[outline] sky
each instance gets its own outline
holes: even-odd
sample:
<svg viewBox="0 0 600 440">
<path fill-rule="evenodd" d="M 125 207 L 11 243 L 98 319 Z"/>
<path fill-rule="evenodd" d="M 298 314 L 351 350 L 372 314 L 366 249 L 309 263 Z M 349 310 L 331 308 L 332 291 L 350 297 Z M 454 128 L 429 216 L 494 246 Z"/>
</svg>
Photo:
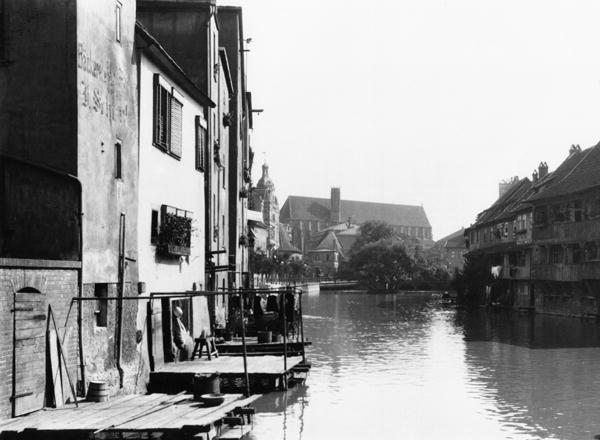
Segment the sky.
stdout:
<svg viewBox="0 0 600 440">
<path fill-rule="evenodd" d="M 219 3 L 243 6 L 245 38 L 252 38 L 247 56 L 248 86 L 253 95 L 253 106 L 265 112 L 255 115 L 251 146 L 255 152 L 254 182 L 260 178 L 260 166 L 266 158 L 281 207 L 289 194 L 329 198 L 331 186 L 340 186 L 342 199 L 417 205 L 423 205 L 431 224 L 435 240 L 471 224 L 477 214 L 497 200 L 499 181 L 515 176 L 528 178 L 541 161 L 547 162 L 552 172 L 566 157 L 571 143 L 587 147 L 600 142 L 600 3 L 596 0 L 561 1 L 505 0 L 376 0 L 372 1 L 340 0 L 232 0 Z"/>
</svg>

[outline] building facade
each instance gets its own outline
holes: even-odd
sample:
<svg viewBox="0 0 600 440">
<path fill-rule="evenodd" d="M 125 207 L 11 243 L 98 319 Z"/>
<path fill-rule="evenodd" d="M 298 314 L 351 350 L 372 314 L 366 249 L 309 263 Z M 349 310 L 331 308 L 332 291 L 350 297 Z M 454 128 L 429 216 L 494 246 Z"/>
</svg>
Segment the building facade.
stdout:
<svg viewBox="0 0 600 440">
<path fill-rule="evenodd" d="M 240 8 L 227 10 L 220 30 L 215 1 L 183 3 L 126 0 L 57 2 L 7 0 L 2 3 L 0 45 L 0 324 L 2 356 L 0 364 L 0 417 L 20 415 L 50 404 L 47 397 L 46 347 L 59 335 L 64 344 L 65 365 L 79 394 L 83 396 L 90 380 L 107 380 L 111 394 L 145 391 L 148 371 L 160 360 L 167 361 L 171 346 L 150 345 L 146 328 L 168 329 L 171 316 L 163 300 L 149 300 L 150 294 L 225 289 L 241 285 L 248 265 L 243 236 L 247 233 L 246 196 L 243 190 L 250 182 L 249 132 L 251 127 L 251 108 L 246 85 Z M 184 322 L 193 335 L 223 325 L 227 314 L 226 295 L 214 295 L 214 301 L 196 298 L 180 304 L 187 314 Z M 48 322 L 56 322 L 55 337 L 45 334 Z M 71 394 L 68 381 L 61 383 L 66 397 Z"/>
<path fill-rule="evenodd" d="M 419 206 L 390 204 L 356 201 L 342 200 L 340 188 L 332 188 L 330 199 L 296 196 L 289 196 L 281 210 L 281 222 L 289 224 L 292 229 L 292 244 L 304 252 L 311 250 L 310 241 L 312 235 L 331 226 L 350 224 L 359 225 L 367 221 L 374 220 L 386 222 L 393 227 L 396 234 L 416 238 L 423 249 L 433 246 L 431 226 L 423 207 Z"/>
<path fill-rule="evenodd" d="M 597 176 L 600 171 L 600 145 L 583 150 L 577 146 L 572 146 L 566 159 L 556 170 L 550 173 L 546 164 L 542 162 L 534 173 L 531 181 L 524 179 L 513 183 L 499 199 L 490 208 L 479 215 L 476 223 L 466 230 L 465 235 L 468 241 L 469 255 L 474 257 L 485 256 L 489 258 L 489 269 L 497 279 L 490 286 L 490 301 L 507 307 L 526 308 L 536 312 L 595 318 L 599 313 L 600 301 L 598 290 L 600 286 L 600 272 L 596 266 L 598 255 L 597 250 L 600 238 L 598 213 L 600 209 Z"/>
<path fill-rule="evenodd" d="M 53 316 L 58 326 L 56 334 L 65 335 L 66 367 L 80 392 L 91 377 L 108 380 L 114 393 L 134 391 L 140 346 L 136 338 L 137 301 L 124 301 L 119 298 L 138 295 L 137 237 L 138 145 L 137 132 L 137 80 L 134 49 L 135 0 L 118 2 L 78 2 L 4 1 L 3 6 L 2 61 L 0 65 L 0 166 L 2 175 L 0 259 L 0 287 L 5 307 L 1 308 L 3 326 L 2 342 L 12 344 L 9 329 L 17 318 L 9 313 L 21 302 L 35 301 L 34 310 L 17 317 L 31 323 L 16 334 L 17 342 L 14 348 L 15 368 L 9 363 L 0 363 L 0 412 L 1 416 L 16 415 L 43 407 L 46 382 L 45 363 L 46 324 Z M 117 301 L 100 301 L 101 297 L 116 297 Z M 69 387 L 65 381 L 63 387 L 67 396 Z"/>
</svg>

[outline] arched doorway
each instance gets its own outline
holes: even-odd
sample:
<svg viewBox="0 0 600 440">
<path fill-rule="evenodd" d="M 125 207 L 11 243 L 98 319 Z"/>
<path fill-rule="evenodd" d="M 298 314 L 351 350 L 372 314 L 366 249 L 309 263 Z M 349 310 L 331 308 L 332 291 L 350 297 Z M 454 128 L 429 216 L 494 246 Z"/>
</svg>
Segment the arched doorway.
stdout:
<svg viewBox="0 0 600 440">
<path fill-rule="evenodd" d="M 46 295 L 31 287 L 26 287 L 14 293 L 13 320 L 13 390 L 12 397 L 13 417 L 31 412 L 44 407 L 45 402 L 46 376 L 46 335 L 47 301 Z"/>
</svg>

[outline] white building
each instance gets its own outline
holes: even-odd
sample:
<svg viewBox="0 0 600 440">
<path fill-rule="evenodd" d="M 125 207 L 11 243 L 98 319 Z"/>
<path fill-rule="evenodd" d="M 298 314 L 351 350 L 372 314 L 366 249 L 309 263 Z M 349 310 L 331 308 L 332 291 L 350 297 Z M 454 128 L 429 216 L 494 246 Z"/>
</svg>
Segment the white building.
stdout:
<svg viewBox="0 0 600 440">
<path fill-rule="evenodd" d="M 138 44 L 139 86 L 139 162 L 138 251 L 139 280 L 145 284 L 144 295 L 164 292 L 182 292 L 206 289 L 205 270 L 205 211 L 207 204 L 205 198 L 205 170 L 210 159 L 208 144 L 208 124 L 210 108 L 216 105 L 199 90 L 153 37 L 141 27 L 137 25 L 136 40 Z M 185 309 L 184 321 L 193 335 L 198 336 L 202 330 L 211 330 L 208 306 L 206 297 L 196 297 L 190 300 L 176 300 Z M 152 304 L 153 310 L 173 306 L 173 301 L 160 305 Z M 146 312 L 142 310 L 138 313 L 138 321 L 146 319 Z"/>
</svg>

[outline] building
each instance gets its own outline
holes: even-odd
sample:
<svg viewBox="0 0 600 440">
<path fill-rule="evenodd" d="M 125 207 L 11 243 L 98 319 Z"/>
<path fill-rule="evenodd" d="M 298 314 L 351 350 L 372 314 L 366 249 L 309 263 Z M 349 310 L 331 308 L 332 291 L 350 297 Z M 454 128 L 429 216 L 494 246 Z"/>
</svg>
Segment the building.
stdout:
<svg viewBox="0 0 600 440">
<path fill-rule="evenodd" d="M 600 304 L 600 255 L 598 251 L 600 242 L 600 161 L 600 144 L 583 150 L 578 146 L 572 146 L 568 156 L 558 168 L 545 179 L 540 179 L 540 189 L 528 199 L 533 209 L 533 231 L 532 298 L 536 311 L 543 313 L 553 313 L 578 316 L 598 316 Z"/>
<path fill-rule="evenodd" d="M 210 113 L 208 121 L 208 158 L 205 171 L 205 196 L 207 201 L 205 225 L 206 261 L 206 289 L 211 290 L 228 287 L 229 275 L 229 218 L 227 210 L 229 205 L 227 167 L 229 160 L 229 129 L 223 125 L 223 116 L 228 113 L 230 77 L 228 82 L 222 60 L 226 55 L 219 52 L 219 31 L 216 1 L 196 2 L 138 1 L 138 19 L 161 44 L 198 88 L 217 105 Z M 216 308 L 226 308 L 225 297 L 219 297 Z"/>
<path fill-rule="evenodd" d="M 274 183 L 269 176 L 268 170 L 268 166 L 265 162 L 262 166 L 262 173 L 261 177 L 257 183 L 256 187 L 252 188 L 250 201 L 252 209 L 262 212 L 264 226 L 265 224 L 268 232 L 267 245 L 263 250 L 268 254 L 275 254 L 280 245 L 280 213 L 278 201 L 276 196 Z"/>
<path fill-rule="evenodd" d="M 510 187 L 500 188 L 506 191 L 491 207 L 479 214 L 476 222 L 465 231 L 470 256 L 488 258 L 490 269 L 496 278 L 490 286 L 490 300 L 508 307 L 532 309 L 537 312 L 577 316 L 598 316 L 600 304 L 599 292 L 600 272 L 596 264 L 598 258 L 600 198 L 598 174 L 600 170 L 600 145 L 583 150 L 578 146 L 572 146 L 566 159 L 556 170 L 550 173 L 546 164 L 542 162 L 531 178 L 513 181 Z"/>
<path fill-rule="evenodd" d="M 505 180 L 499 184 L 499 198 L 487 209 L 478 214 L 476 222 L 464 231 L 469 255 L 485 258 L 489 261 L 490 269 L 496 279 L 490 287 L 489 297 L 488 301 L 510 307 L 531 308 L 531 289 L 530 276 L 532 252 L 531 219 L 531 206 L 525 202 L 534 192 L 532 181 L 527 178 L 520 179 L 512 178 L 508 187 Z M 543 172 L 542 166 L 539 172 Z"/>
<path fill-rule="evenodd" d="M 137 301 L 101 301 L 103 297 L 138 296 L 137 215 L 138 188 L 137 83 L 134 37 L 136 3 L 132 0 L 100 2 L 30 2 L 7 0 L 2 5 L 3 32 L 0 44 L 0 178 L 3 183 L 0 198 L 0 322 L 2 352 L 15 361 L 0 362 L 0 416 L 19 415 L 45 406 L 46 374 L 46 329 L 49 305 L 58 327 L 56 333 L 65 336 L 66 367 L 81 393 L 91 377 L 107 379 L 114 393 L 134 391 L 136 374 L 144 368 L 139 363 L 140 344 L 136 337 Z M 19 324 L 14 348 L 11 335 L 14 320 L 27 321 L 28 325 Z M 18 304 L 34 302 L 33 310 Z M 67 396 L 69 387 L 65 380 L 63 387 Z"/>
<path fill-rule="evenodd" d="M 467 250 L 465 242 L 465 229 L 461 227 L 461 229 L 437 241 L 434 246 L 430 251 L 430 255 L 438 259 L 440 263 L 446 267 L 448 271 L 453 272 L 456 270 L 461 270 L 464 263 L 464 255 L 466 254 Z"/>
<path fill-rule="evenodd" d="M 0 347 L 5 354 L 0 363 L 0 417 L 15 416 L 44 407 L 49 378 L 46 367 L 46 323 L 56 321 L 56 333 L 64 342 L 65 364 L 80 396 L 84 394 L 90 380 L 107 380 L 112 394 L 144 391 L 148 372 L 158 358 L 168 360 L 171 344 L 156 344 L 149 350 L 147 327 L 168 335 L 169 309 L 175 301 L 147 300 L 154 293 L 225 289 L 243 284 L 247 266 L 246 243 L 246 190 L 250 180 L 249 132 L 252 126 L 250 96 L 246 88 L 241 9 L 223 8 L 223 23 L 218 23 L 216 2 L 106 1 L 49 2 L 5 0 L 0 12 L 0 198 Z M 225 295 L 216 295 L 213 301 L 197 299 L 177 302 L 185 309 L 185 324 L 195 333 L 223 324 L 228 311 Z M 62 384 L 65 396 L 71 394 L 66 379 Z M 13 324 L 17 329 L 13 345 Z"/>
<path fill-rule="evenodd" d="M 143 294 L 171 292 L 182 292 L 205 289 L 205 174 L 209 158 L 207 128 L 211 110 L 215 105 L 189 78 L 173 60 L 156 39 L 138 23 L 136 27 L 136 38 L 139 91 L 139 184 L 137 229 L 139 250 L 138 255 L 139 278 L 144 287 Z M 192 334 L 211 330 L 206 297 L 196 297 L 153 304 L 153 314 L 170 314 L 173 301 L 184 310 L 183 322 Z M 171 361 L 171 347 L 164 347 L 151 347 L 164 352 L 153 354 L 152 359 L 159 358 Z M 147 317 L 145 306 L 138 310 L 138 328 L 144 328 Z M 163 329 L 161 324 L 160 333 L 166 333 L 170 327 Z"/>
<path fill-rule="evenodd" d="M 200 90 L 217 104 L 211 112 L 208 122 L 208 156 L 213 160 L 208 160 L 205 175 L 206 197 L 208 201 L 205 233 L 207 260 L 206 286 L 211 290 L 240 286 L 247 283 L 247 252 L 243 243 L 247 243 L 247 221 L 246 210 L 251 158 L 249 140 L 249 135 L 252 124 L 251 94 L 246 90 L 245 54 L 241 9 L 232 7 L 217 8 L 216 0 L 206 0 L 191 2 L 180 2 L 143 0 L 138 2 L 138 19 L 161 43 L 166 50 Z"/>
<path fill-rule="evenodd" d="M 343 200 L 340 196 L 340 188 L 332 188 L 330 199 L 299 196 L 289 196 L 281 210 L 281 222 L 291 225 L 292 231 L 292 244 L 306 253 L 310 248 L 310 237 L 315 233 L 333 225 L 344 225 L 348 222 L 358 225 L 371 220 L 379 220 L 392 225 L 396 234 L 417 238 L 423 248 L 429 248 L 433 244 L 431 227 L 423 206 L 417 206 Z"/>
<path fill-rule="evenodd" d="M 229 128 L 229 180 L 228 184 L 229 194 L 229 261 L 231 266 L 235 267 L 235 271 L 232 275 L 231 286 L 248 287 L 250 281 L 248 266 L 249 255 L 247 250 L 248 234 L 248 198 L 251 182 L 251 176 L 252 158 L 250 146 L 250 135 L 252 127 L 252 118 L 251 93 L 247 91 L 246 80 L 246 41 L 243 30 L 242 8 L 230 6 L 218 6 L 219 45 L 226 52 L 232 85 L 232 90 L 229 103 L 229 112 L 223 116 L 225 125 Z"/>
</svg>

